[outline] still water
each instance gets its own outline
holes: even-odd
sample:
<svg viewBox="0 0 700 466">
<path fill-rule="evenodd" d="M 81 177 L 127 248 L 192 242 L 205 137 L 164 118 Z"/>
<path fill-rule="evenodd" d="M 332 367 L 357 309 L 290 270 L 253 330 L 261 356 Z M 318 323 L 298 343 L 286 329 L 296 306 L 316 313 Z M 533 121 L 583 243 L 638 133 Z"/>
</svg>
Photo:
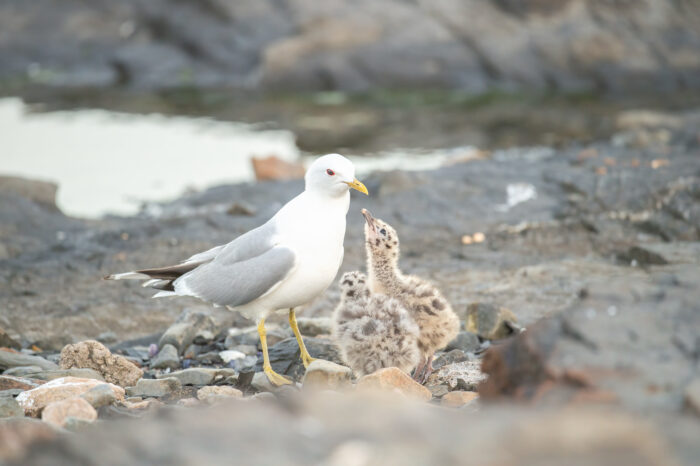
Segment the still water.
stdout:
<svg viewBox="0 0 700 466">
<path fill-rule="evenodd" d="M 143 202 L 173 199 L 190 189 L 201 189 L 220 184 L 254 181 L 251 158 L 273 155 L 285 160 L 309 162 L 312 156 L 303 157 L 296 145 L 294 133 L 286 130 L 269 130 L 255 125 L 218 121 L 206 118 L 125 113 L 99 109 L 41 112 L 16 98 L 0 99 L 0 174 L 52 181 L 58 184 L 57 205 L 65 213 L 73 216 L 93 218 L 106 214 L 130 215 L 139 211 Z M 436 151 L 427 157 L 423 154 L 407 154 L 404 150 L 382 153 L 372 157 L 352 157 L 360 174 L 375 170 L 434 168 L 453 155 L 455 151 Z M 460 154 L 469 148 L 459 149 Z"/>
</svg>

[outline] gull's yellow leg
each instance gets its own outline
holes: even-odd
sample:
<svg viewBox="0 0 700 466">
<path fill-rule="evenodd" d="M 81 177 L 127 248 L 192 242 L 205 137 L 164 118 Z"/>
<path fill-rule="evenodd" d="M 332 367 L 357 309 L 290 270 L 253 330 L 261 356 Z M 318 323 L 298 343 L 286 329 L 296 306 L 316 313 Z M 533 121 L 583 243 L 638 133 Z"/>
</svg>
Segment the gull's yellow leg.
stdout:
<svg viewBox="0 0 700 466">
<path fill-rule="evenodd" d="M 292 329 L 294 333 L 299 346 L 302 360 L 305 368 L 309 366 L 309 364 L 315 360 L 308 352 L 306 348 L 299 330 L 296 319 L 294 309 L 289 309 L 289 322 Z"/>
<path fill-rule="evenodd" d="M 264 324 L 266 319 L 262 318 L 257 327 L 262 347 L 263 355 L 263 370 L 269 381 L 273 384 L 278 386 L 292 383 L 290 380 L 273 371 L 269 359 L 266 337 L 266 332 Z"/>
</svg>

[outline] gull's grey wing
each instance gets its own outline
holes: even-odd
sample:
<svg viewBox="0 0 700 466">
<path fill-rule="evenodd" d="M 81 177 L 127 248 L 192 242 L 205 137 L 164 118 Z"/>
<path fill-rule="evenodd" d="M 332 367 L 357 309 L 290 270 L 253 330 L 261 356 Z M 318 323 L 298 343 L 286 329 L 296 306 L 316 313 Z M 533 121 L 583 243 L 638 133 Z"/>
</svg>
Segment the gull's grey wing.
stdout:
<svg viewBox="0 0 700 466">
<path fill-rule="evenodd" d="M 239 257 L 236 250 L 224 251 L 211 262 L 203 264 L 174 281 L 174 286 L 177 293 L 194 296 L 216 304 L 233 307 L 244 305 L 262 296 L 282 281 L 295 266 L 295 253 L 290 249 L 283 246 L 275 246 L 261 254 L 249 259 L 235 262 L 232 258 Z M 246 255 L 242 251 L 239 255 Z"/>
</svg>

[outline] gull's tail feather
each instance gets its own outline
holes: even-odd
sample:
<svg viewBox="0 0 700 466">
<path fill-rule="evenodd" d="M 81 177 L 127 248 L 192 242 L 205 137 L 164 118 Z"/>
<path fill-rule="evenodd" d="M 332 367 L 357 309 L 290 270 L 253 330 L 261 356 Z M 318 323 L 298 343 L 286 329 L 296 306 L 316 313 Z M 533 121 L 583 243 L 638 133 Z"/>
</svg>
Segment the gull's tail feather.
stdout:
<svg viewBox="0 0 700 466">
<path fill-rule="evenodd" d="M 158 268 L 145 269 L 105 276 L 104 279 L 109 280 L 123 280 L 125 279 L 148 280 L 143 283 L 143 287 L 162 290 L 153 297 L 171 296 L 176 294 L 173 282 L 182 275 L 193 270 L 203 263 L 197 262 L 182 263 L 177 265 Z"/>
<path fill-rule="evenodd" d="M 145 274 L 138 272 L 133 271 L 131 272 L 122 273 L 116 274 L 108 275 L 103 278 L 106 280 L 116 280 L 133 279 L 137 279 L 141 280 L 151 278 L 151 277 Z"/>
</svg>

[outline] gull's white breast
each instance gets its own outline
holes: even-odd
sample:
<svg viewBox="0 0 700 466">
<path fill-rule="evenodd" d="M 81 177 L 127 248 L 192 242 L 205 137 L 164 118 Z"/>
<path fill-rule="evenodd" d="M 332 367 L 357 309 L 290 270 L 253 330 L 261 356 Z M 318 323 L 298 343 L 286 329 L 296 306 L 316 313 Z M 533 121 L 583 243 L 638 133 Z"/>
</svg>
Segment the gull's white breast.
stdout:
<svg viewBox="0 0 700 466">
<path fill-rule="evenodd" d="M 346 217 L 349 205 L 349 192 L 338 198 L 322 197 L 309 192 L 304 192 L 284 206 L 274 218 L 275 226 L 280 235 L 276 242 L 293 250 L 296 257 L 295 267 L 282 282 L 260 298 L 238 309 L 250 317 L 264 316 L 271 311 L 290 308 L 305 304 L 327 289 L 334 280 L 342 262 L 344 253 L 343 244 L 346 226 Z"/>
</svg>

